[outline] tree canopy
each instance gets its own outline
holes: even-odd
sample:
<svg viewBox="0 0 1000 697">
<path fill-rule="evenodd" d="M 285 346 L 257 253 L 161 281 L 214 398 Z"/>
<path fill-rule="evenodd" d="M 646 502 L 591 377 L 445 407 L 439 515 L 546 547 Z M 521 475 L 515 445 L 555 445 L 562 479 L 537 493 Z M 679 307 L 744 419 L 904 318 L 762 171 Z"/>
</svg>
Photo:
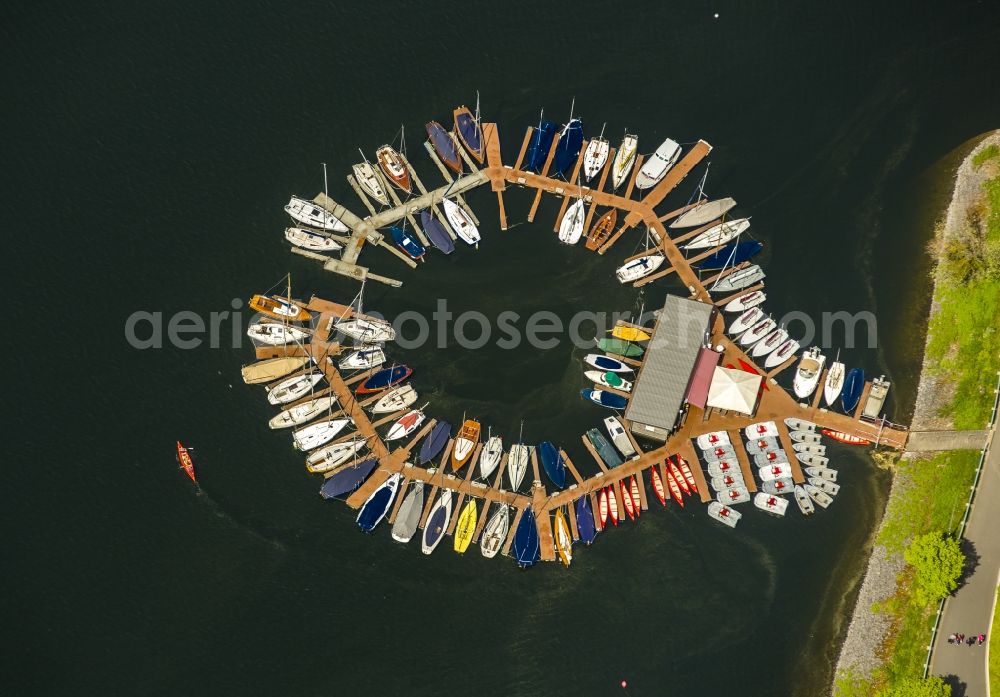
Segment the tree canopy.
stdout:
<svg viewBox="0 0 1000 697">
<path fill-rule="evenodd" d="M 904 553 L 905 561 L 915 569 L 915 582 L 914 595 L 921 604 L 928 604 L 944 598 L 956 590 L 965 564 L 965 556 L 960 547 L 958 539 L 939 530 L 915 537 Z"/>
<path fill-rule="evenodd" d="M 897 682 L 892 686 L 880 691 L 878 697 L 951 697 L 952 693 L 951 686 L 944 682 L 942 678 L 937 676 L 930 676 L 926 678 L 919 678 L 909 677 Z"/>
</svg>

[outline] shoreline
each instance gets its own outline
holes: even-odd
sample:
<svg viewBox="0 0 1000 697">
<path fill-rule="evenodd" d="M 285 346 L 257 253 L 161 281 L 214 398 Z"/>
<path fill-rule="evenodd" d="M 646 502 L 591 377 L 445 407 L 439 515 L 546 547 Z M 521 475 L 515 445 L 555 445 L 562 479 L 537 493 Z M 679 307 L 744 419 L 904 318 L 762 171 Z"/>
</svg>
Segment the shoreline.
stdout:
<svg viewBox="0 0 1000 697">
<path fill-rule="evenodd" d="M 884 602 L 896 593 L 898 575 L 906 566 L 901 553 L 889 554 L 883 545 L 874 543 L 834 671 L 831 692 L 837 694 L 836 682 L 841 679 L 870 679 L 874 670 L 884 663 L 879 653 L 892 624 L 892 617 L 887 613 L 873 612 L 873 606 Z M 976 171 L 972 163 L 976 154 L 991 144 L 1000 144 L 1000 129 L 982 135 L 962 160 L 955 173 L 952 196 L 943 219 L 935 224 L 935 233 L 929 245 L 934 265 L 931 306 L 927 318 L 928 325 L 940 306 L 936 298 L 943 271 L 939 262 L 941 251 L 964 222 L 965 212 L 979 196 L 981 185 L 988 175 L 985 171 Z M 910 429 L 951 429 L 951 420 L 937 415 L 937 405 L 950 400 L 952 386 L 931 371 L 926 349 L 931 338 L 929 332 L 925 339 L 924 354 Z M 888 520 L 886 515 L 895 501 L 899 500 L 909 487 L 910 480 L 891 467 L 893 471 L 893 481 L 882 517 L 872 539 L 878 540 Z M 917 458 L 920 453 L 904 452 L 901 458 Z"/>
</svg>

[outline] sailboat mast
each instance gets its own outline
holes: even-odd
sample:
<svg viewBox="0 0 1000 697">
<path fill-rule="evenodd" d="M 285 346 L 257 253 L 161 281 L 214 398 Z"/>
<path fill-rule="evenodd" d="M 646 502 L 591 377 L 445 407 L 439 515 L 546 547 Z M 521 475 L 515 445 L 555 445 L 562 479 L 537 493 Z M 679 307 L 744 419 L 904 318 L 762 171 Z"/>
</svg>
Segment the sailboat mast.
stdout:
<svg viewBox="0 0 1000 697">
<path fill-rule="evenodd" d="M 477 89 L 477 98 L 476 105 L 475 120 L 477 124 L 480 124 L 480 95 Z"/>
</svg>

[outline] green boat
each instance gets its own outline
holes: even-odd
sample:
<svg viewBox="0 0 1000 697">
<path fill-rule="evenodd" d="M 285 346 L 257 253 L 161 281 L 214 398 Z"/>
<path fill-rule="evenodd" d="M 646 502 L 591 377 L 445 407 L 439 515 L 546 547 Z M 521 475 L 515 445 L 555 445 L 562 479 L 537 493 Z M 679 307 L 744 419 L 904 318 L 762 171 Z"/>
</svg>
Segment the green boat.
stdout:
<svg viewBox="0 0 1000 697">
<path fill-rule="evenodd" d="M 640 356 L 644 353 L 644 349 L 639 345 L 616 338 L 611 337 L 601 338 L 597 343 L 600 348 L 607 353 L 634 358 Z"/>
</svg>

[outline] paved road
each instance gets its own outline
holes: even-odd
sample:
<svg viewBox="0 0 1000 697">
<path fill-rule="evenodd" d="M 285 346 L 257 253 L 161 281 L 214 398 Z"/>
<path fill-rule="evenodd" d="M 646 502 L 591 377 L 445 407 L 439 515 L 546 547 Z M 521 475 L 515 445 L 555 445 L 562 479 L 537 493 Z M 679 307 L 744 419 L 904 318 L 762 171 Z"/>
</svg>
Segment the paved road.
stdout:
<svg viewBox="0 0 1000 697">
<path fill-rule="evenodd" d="M 981 450 L 985 447 L 988 437 L 988 430 L 972 430 L 970 431 L 911 431 L 906 445 L 908 451 L 920 452 L 943 451 L 962 449 L 970 449 Z"/>
<path fill-rule="evenodd" d="M 989 632 L 1000 571 L 1000 464 L 1000 442 L 996 441 L 994 428 L 992 444 L 987 456 L 974 505 L 963 537 L 974 545 L 974 551 L 979 557 L 978 566 L 957 593 L 946 601 L 940 626 L 932 655 L 930 673 L 944 677 L 953 684 L 953 697 L 989 697 L 986 646 L 956 646 L 947 644 L 947 636 L 952 633 L 976 634 Z"/>
</svg>

